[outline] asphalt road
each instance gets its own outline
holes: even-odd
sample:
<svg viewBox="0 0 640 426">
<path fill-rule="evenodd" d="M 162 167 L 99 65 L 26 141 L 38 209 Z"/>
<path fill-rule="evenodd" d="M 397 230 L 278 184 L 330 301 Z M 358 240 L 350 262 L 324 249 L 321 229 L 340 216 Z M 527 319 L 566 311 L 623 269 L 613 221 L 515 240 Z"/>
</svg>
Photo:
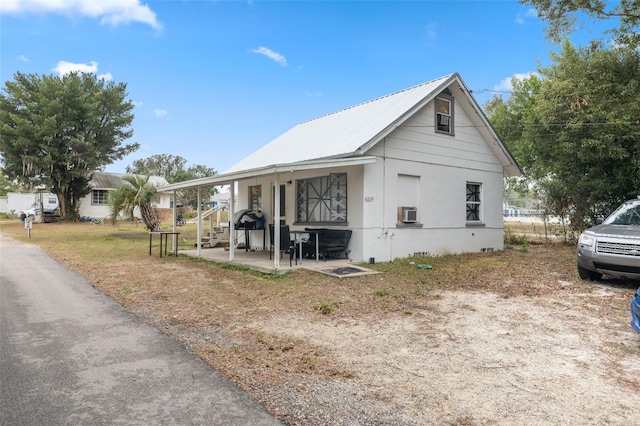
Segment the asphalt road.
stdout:
<svg viewBox="0 0 640 426">
<path fill-rule="evenodd" d="M 18 242 L 0 234 L 0 425 L 165 425 L 279 425 L 259 404 L 221 374 L 187 351 L 177 343 L 127 312 L 112 300 L 99 292 L 83 278 L 67 270 L 35 246 Z"/>
</svg>

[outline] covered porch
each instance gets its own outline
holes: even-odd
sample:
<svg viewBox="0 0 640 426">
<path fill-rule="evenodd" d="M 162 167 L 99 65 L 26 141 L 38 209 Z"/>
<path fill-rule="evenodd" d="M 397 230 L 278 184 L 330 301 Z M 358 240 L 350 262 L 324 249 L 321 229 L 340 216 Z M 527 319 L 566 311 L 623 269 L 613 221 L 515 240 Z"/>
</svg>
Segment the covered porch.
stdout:
<svg viewBox="0 0 640 426">
<path fill-rule="evenodd" d="M 205 249 L 201 243 L 204 232 L 202 211 L 198 208 L 196 245 L 195 250 L 180 250 L 180 253 L 233 264 L 243 264 L 252 265 L 254 269 L 270 272 L 282 272 L 290 269 L 288 255 L 281 259 L 279 250 L 275 250 L 269 260 L 269 246 L 280 247 L 280 224 L 292 225 L 291 234 L 302 232 L 310 223 L 295 223 L 295 212 L 293 208 L 289 210 L 284 208 L 283 194 L 281 189 L 291 185 L 300 174 L 320 172 L 328 174 L 337 170 L 346 170 L 377 162 L 375 157 L 362 156 L 340 159 L 329 159 L 268 166 L 256 169 L 239 171 L 167 185 L 157 188 L 159 192 L 172 192 L 175 201 L 178 191 L 191 188 L 197 189 L 198 206 L 202 205 L 202 193 L 204 189 L 216 186 L 228 186 L 230 194 L 228 231 L 231 243 L 227 250 L 213 249 Z M 259 246 L 264 250 L 247 251 L 235 244 L 237 232 L 255 234 L 255 230 L 262 231 L 261 241 L 265 241 L 264 232 L 269 223 L 274 225 L 274 235 Z M 236 229 L 236 212 L 242 212 L 245 208 L 261 214 L 265 206 L 268 213 L 263 229 Z M 300 267 L 318 270 L 323 262 L 316 262 L 310 259 L 305 259 Z M 239 193 L 238 187 L 240 183 L 244 185 L 241 190 L 247 190 L 244 186 L 251 185 L 249 193 Z M 174 232 L 176 231 L 177 203 L 174 202 Z M 242 201 L 252 194 L 251 188 L 257 188 L 256 197 L 249 197 L 248 202 Z M 338 267 L 335 259 L 329 262 Z M 255 255 L 264 251 L 264 256 Z M 263 193 L 262 186 L 268 189 Z M 291 192 L 291 199 L 296 199 Z M 312 267 L 311 263 L 318 264 Z M 350 264 L 350 260 L 344 259 Z"/>
</svg>

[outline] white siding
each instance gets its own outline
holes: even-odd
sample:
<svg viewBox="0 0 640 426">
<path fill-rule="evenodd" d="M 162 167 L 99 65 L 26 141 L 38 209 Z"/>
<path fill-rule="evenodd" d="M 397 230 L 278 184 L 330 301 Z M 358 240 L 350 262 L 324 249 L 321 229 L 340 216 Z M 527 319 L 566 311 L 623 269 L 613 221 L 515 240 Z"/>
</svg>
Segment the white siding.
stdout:
<svg viewBox="0 0 640 426">
<path fill-rule="evenodd" d="M 79 212 L 80 216 L 84 216 L 92 218 L 108 218 L 110 215 L 110 209 L 108 205 L 92 205 L 92 191 L 89 194 L 81 199 L 80 202 Z"/>
<path fill-rule="evenodd" d="M 500 163 L 478 131 L 472 124 L 463 108 L 455 108 L 455 136 L 435 132 L 433 103 L 430 103 L 366 154 L 380 155 L 385 157 L 429 164 L 437 164 L 463 168 L 477 169 L 502 173 L 503 169 Z"/>
<path fill-rule="evenodd" d="M 485 249 L 501 250 L 503 246 L 502 211 L 502 191 L 503 171 L 502 166 L 478 131 L 471 123 L 464 109 L 457 105 L 455 109 L 455 136 L 441 134 L 434 132 L 434 111 L 431 102 L 366 154 L 381 156 L 376 164 L 364 166 L 366 182 L 364 188 L 365 209 L 363 227 L 358 234 L 362 240 L 356 245 L 363 248 L 358 258 L 365 260 L 373 257 L 378 261 L 387 261 L 421 252 L 436 254 L 475 252 Z M 418 226 L 398 224 L 398 208 L 410 198 L 415 198 L 415 194 L 404 194 L 397 178 L 404 175 L 418 176 L 420 184 L 418 199 Z M 468 226 L 466 220 L 466 182 L 474 182 L 482 184 L 482 226 Z M 412 186 L 409 191 L 415 191 Z"/>
<path fill-rule="evenodd" d="M 363 174 L 363 168 L 358 166 L 335 169 L 318 169 L 301 172 L 283 174 L 278 177 L 278 183 L 285 186 L 286 223 L 290 225 L 290 229 L 300 231 L 307 227 L 349 228 L 359 233 L 362 228 L 363 208 L 368 206 L 362 202 Z M 304 223 L 300 224 L 295 224 L 296 212 L 296 180 L 324 176 L 332 173 L 347 173 L 347 215 L 348 225 L 317 225 Z M 242 180 L 238 182 L 235 211 L 248 208 L 248 186 L 262 185 L 262 211 L 266 219 L 266 223 L 273 223 L 274 214 L 272 210 L 272 190 L 275 180 L 273 176 L 265 176 L 267 177 Z M 358 253 L 358 260 L 362 249 L 359 243 L 361 239 L 355 238 L 353 235 L 350 245 L 352 253 Z M 254 248 L 262 245 L 261 232 L 252 232 L 251 244 Z M 237 236 L 242 240 L 242 230 Z M 269 238 L 267 233 L 267 246 L 269 243 Z M 290 184 L 286 183 L 291 180 Z"/>
<path fill-rule="evenodd" d="M 80 216 L 84 216 L 92 218 L 108 218 L 111 214 L 109 205 L 92 205 L 92 194 L 91 192 L 81 199 L 80 202 L 79 212 Z M 171 208 L 171 202 L 170 204 L 172 194 L 162 193 L 159 200 L 155 205 L 155 207 L 162 208 Z M 134 212 L 134 216 L 140 216 L 139 210 L 137 208 Z"/>
</svg>

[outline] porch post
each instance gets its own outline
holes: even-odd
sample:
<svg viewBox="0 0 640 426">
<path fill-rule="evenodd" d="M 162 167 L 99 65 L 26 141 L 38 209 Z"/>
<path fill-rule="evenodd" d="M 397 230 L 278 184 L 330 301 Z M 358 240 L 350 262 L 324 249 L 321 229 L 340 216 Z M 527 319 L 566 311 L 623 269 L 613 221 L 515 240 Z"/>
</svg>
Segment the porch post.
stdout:
<svg viewBox="0 0 640 426">
<path fill-rule="evenodd" d="M 230 200 L 228 217 L 229 223 L 229 261 L 234 261 L 235 247 L 234 245 L 235 241 L 235 222 L 234 218 L 235 212 L 235 186 L 236 182 L 232 181 L 230 185 Z"/>
<path fill-rule="evenodd" d="M 201 205 L 201 187 L 197 185 L 197 234 L 196 236 L 197 240 L 196 244 L 197 250 L 197 256 L 200 257 L 201 255 L 202 228 Z"/>
<path fill-rule="evenodd" d="M 274 173 L 274 211 L 272 212 L 273 220 L 272 218 L 274 229 L 274 239 L 273 243 L 274 251 L 274 270 L 278 271 L 280 266 L 280 236 L 280 193 L 278 179 L 278 173 Z"/>
<path fill-rule="evenodd" d="M 172 247 L 175 253 L 175 249 L 177 245 L 177 234 L 175 234 L 177 230 L 176 231 L 177 211 L 177 205 L 176 190 L 174 190 L 173 193 L 173 217 L 172 232 L 174 232 L 172 240 Z"/>
</svg>

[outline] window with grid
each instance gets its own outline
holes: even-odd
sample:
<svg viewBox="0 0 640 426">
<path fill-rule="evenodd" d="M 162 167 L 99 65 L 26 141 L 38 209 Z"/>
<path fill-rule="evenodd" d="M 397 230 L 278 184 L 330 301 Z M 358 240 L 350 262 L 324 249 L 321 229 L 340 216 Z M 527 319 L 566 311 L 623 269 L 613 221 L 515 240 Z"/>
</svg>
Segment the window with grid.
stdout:
<svg viewBox="0 0 640 426">
<path fill-rule="evenodd" d="M 109 204 L 108 199 L 108 191 L 106 190 L 93 190 L 92 193 L 92 200 L 91 204 L 94 205 L 107 205 Z"/>
<path fill-rule="evenodd" d="M 297 205 L 296 222 L 309 223 L 347 223 L 347 173 L 334 173 L 327 176 L 317 177 L 306 179 L 301 179 L 296 181 L 297 197 Z"/>
<path fill-rule="evenodd" d="M 466 222 L 481 222 L 481 184 L 477 183 L 471 183 L 467 182 L 466 187 Z"/>
</svg>

